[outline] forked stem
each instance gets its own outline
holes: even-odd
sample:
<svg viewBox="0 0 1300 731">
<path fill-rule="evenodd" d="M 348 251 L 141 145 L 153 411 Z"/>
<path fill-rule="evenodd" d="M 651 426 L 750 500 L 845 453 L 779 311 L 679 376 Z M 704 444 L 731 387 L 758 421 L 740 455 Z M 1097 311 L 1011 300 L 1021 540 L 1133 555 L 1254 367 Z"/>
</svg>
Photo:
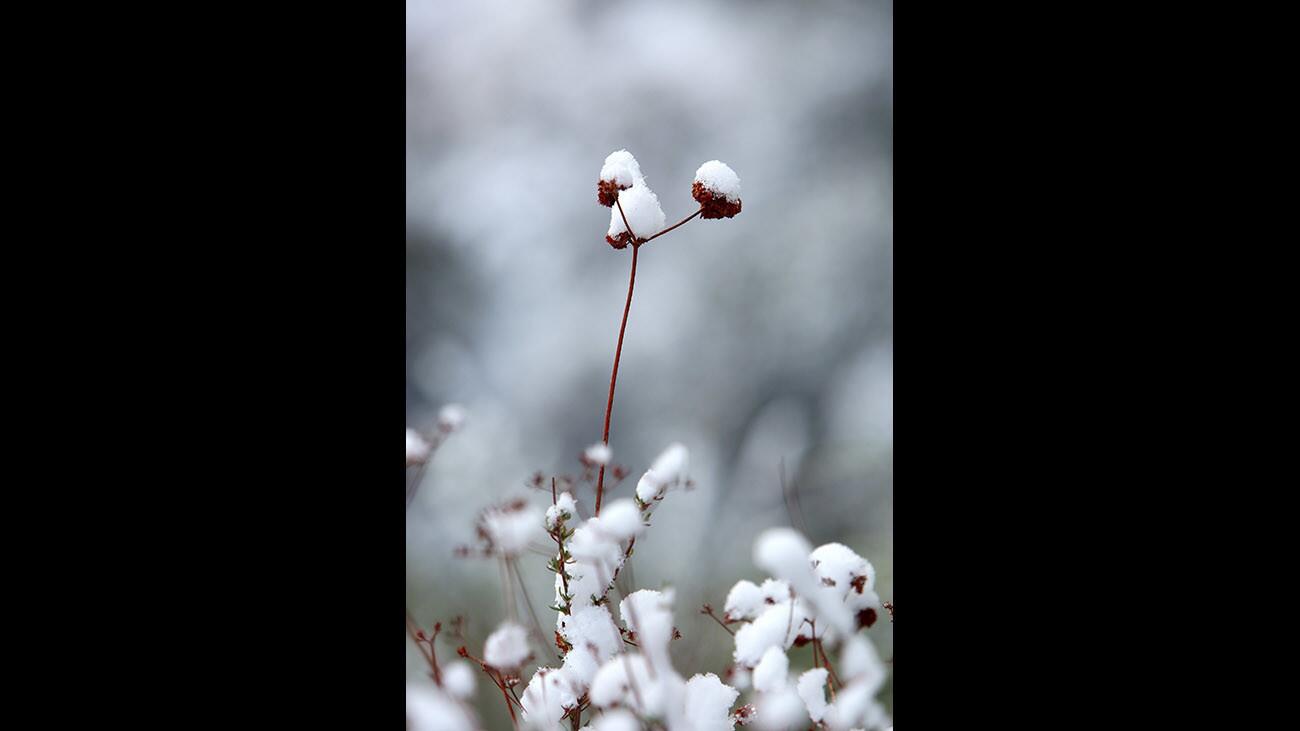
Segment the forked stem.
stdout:
<svg viewBox="0 0 1300 731">
<path fill-rule="evenodd" d="M 631 241 L 633 252 L 628 291 L 620 327 L 607 401 L 602 436 L 602 444 L 608 446 L 608 442 L 614 396 L 621 353 L 634 287 L 639 246 L 667 233 L 683 225 L 702 213 L 702 208 L 696 211 L 679 222 L 643 240 L 639 240 L 629 225 L 620 201 L 615 201 Z M 595 515 L 599 516 L 603 498 L 603 483 L 606 467 L 603 463 L 599 470 L 596 488 Z"/>
<path fill-rule="evenodd" d="M 646 239 L 643 243 L 647 243 L 683 225 L 703 212 L 703 207 L 679 222 L 670 227 L 666 228 L 652 236 Z"/>
</svg>

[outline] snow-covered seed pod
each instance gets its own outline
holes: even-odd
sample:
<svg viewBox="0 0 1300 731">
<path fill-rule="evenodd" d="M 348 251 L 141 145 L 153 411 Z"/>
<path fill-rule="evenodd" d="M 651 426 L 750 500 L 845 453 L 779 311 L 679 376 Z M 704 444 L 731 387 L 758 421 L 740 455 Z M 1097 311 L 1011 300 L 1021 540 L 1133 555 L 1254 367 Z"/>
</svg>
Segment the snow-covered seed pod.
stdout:
<svg viewBox="0 0 1300 731">
<path fill-rule="evenodd" d="M 618 150 L 608 156 L 600 172 L 600 177 L 598 183 L 598 201 L 602 206 L 613 207 L 618 199 L 620 191 L 628 189 L 642 178 L 639 165 L 633 156 L 627 150 Z"/>
<path fill-rule="evenodd" d="M 697 171 L 692 187 L 692 197 L 701 204 L 701 218 L 708 219 L 732 218 L 741 211 L 740 182 L 738 175 L 727 165 L 717 160 L 704 163 Z"/>
</svg>

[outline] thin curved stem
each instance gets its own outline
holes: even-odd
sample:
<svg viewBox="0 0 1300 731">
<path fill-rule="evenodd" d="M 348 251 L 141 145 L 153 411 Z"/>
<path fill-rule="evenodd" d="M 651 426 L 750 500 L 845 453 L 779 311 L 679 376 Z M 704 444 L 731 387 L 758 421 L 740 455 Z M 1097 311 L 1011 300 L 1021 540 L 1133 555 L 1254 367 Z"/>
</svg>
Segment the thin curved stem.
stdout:
<svg viewBox="0 0 1300 731">
<path fill-rule="evenodd" d="M 626 217 L 624 210 L 622 209 L 621 202 L 616 198 L 615 200 L 627 232 L 630 238 L 635 243 L 637 239 L 634 233 L 631 229 Z"/>
<path fill-rule="evenodd" d="M 702 213 L 703 208 L 696 211 L 679 222 L 643 240 L 639 240 L 629 224 L 620 202 L 616 197 L 615 202 L 632 243 L 633 253 L 627 298 L 621 322 L 606 407 L 604 425 L 602 435 L 602 444 L 608 445 L 612 408 L 621 353 L 634 287 L 639 246 L 667 233 L 683 225 Z M 599 515 L 603 500 L 603 482 L 606 469 L 606 465 L 601 465 L 598 475 L 596 490 L 595 515 Z"/>
<path fill-rule="evenodd" d="M 608 441 L 612 412 L 612 408 L 621 353 L 631 303 L 633 295 L 639 248 L 639 244 L 632 243 L 633 251 L 628 291 L 620 327 L 607 401 L 602 438 L 602 443 L 608 445 Z M 603 479 L 605 474 L 606 466 L 602 464 L 599 471 L 596 489 L 595 515 L 599 515 L 602 503 L 603 493 Z"/>
<path fill-rule="evenodd" d="M 666 228 L 645 240 L 643 243 L 647 243 L 683 225 L 702 213 L 703 209 L 701 208 L 673 226 Z"/>
</svg>

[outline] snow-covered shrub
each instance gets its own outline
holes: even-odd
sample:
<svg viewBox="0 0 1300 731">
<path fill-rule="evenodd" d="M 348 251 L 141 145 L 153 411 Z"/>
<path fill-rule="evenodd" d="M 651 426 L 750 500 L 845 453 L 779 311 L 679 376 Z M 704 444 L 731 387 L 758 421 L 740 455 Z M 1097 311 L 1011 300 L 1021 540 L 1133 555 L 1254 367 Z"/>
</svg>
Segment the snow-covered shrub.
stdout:
<svg viewBox="0 0 1300 731">
<path fill-rule="evenodd" d="M 606 158 L 597 184 L 598 202 L 612 208 L 606 241 L 616 249 L 633 247 L 632 268 L 606 404 L 602 438 L 579 456 L 585 471 L 579 479 L 534 477 L 530 486 L 550 498 L 545 509 L 524 498 L 484 507 L 476 527 L 478 545 L 457 552 L 500 561 L 508 616 L 495 624 L 478 657 L 465 643 L 456 652 L 479 669 L 500 695 L 516 728 L 580 730 L 605 731 L 730 731 L 739 725 L 774 731 L 814 727 L 834 731 L 890 728 L 891 722 L 875 698 L 885 681 L 887 670 L 865 633 L 885 609 L 875 591 L 876 573 L 870 562 L 839 542 L 815 547 L 793 528 L 774 528 L 761 533 L 752 547 L 753 564 L 770 576 L 760 584 L 741 579 L 727 590 L 721 618 L 707 604 L 701 609 L 733 636 L 732 664 L 724 668 L 675 668 L 668 648 L 680 634 L 673 620 L 682 610 L 672 589 L 613 592 L 639 538 L 650 529 L 657 505 L 691 486 L 689 450 L 682 444 L 669 444 L 641 475 L 631 496 L 603 503 L 607 468 L 617 486 L 630 472 L 612 461 L 609 431 L 617 373 L 640 247 L 694 218 L 732 218 L 741 211 L 739 176 L 716 159 L 699 166 L 690 190 L 700 209 L 667 229 L 658 197 L 649 189 L 637 160 L 624 149 Z M 468 662 L 439 663 L 435 646 L 442 624 L 429 636 L 408 615 L 408 629 L 428 662 L 433 687 L 408 687 L 408 721 L 412 729 L 474 730 L 480 725 L 465 702 L 476 690 Z M 554 574 L 554 626 L 545 628 L 530 607 L 518 617 L 510 577 L 527 568 L 527 552 L 547 545 L 546 568 Z M 463 425 L 464 410 L 449 406 L 440 413 L 437 434 L 426 436 L 408 429 L 408 465 L 424 466 L 441 438 Z M 814 667 L 797 675 L 790 670 L 790 652 L 809 652 Z M 585 516 L 588 490 L 595 508 Z"/>
</svg>

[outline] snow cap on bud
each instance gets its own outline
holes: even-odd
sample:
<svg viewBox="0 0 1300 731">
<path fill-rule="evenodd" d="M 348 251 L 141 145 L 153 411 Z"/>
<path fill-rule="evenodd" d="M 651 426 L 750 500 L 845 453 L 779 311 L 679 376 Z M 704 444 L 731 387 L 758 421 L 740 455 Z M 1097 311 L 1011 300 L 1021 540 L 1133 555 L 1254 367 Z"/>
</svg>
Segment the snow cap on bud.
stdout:
<svg viewBox="0 0 1300 731">
<path fill-rule="evenodd" d="M 828 705 L 824 693 L 828 672 L 826 668 L 815 668 L 802 673 L 797 683 L 797 693 L 803 701 L 811 719 L 816 723 L 820 723 L 827 712 Z"/>
<path fill-rule="evenodd" d="M 686 481 L 689 462 L 689 451 L 679 443 L 674 443 L 664 450 L 657 458 L 638 483 L 636 490 L 637 497 L 644 503 L 660 498 L 668 488 L 677 486 Z"/>
<path fill-rule="evenodd" d="M 692 187 L 692 196 L 701 204 L 702 212 L 701 217 L 707 219 L 731 218 L 738 214 L 742 207 L 740 196 L 740 181 L 738 176 L 729 166 L 717 160 L 704 163 L 697 171 Z"/>
<path fill-rule="evenodd" d="M 643 531 L 645 527 L 640 512 L 631 499 L 624 498 L 610 502 L 607 506 L 601 516 L 602 526 L 606 533 L 620 542 L 629 540 Z"/>
<path fill-rule="evenodd" d="M 525 500 L 520 499 L 505 504 L 487 508 L 480 515 L 478 523 L 478 532 L 487 552 L 495 555 L 506 556 L 518 555 L 527 549 L 530 540 L 536 539 L 541 540 L 545 538 L 540 529 L 543 522 L 543 515 L 540 510 L 528 504 Z"/>
<path fill-rule="evenodd" d="M 423 463 L 426 461 L 431 451 L 431 445 L 415 430 L 408 428 L 406 431 L 406 466 L 410 466 Z"/>
<path fill-rule="evenodd" d="M 449 432 L 457 429 L 464 424 L 466 416 L 466 410 L 460 404 L 446 404 L 440 409 L 438 417 L 438 425 L 441 430 Z"/>
<path fill-rule="evenodd" d="M 621 208 L 615 207 L 611 212 L 611 221 L 606 239 L 609 244 L 618 250 L 630 243 L 634 243 L 633 234 L 639 242 L 657 233 L 664 228 L 666 218 L 656 195 L 645 183 L 643 179 L 638 179 L 633 186 L 622 192 L 619 198 Z M 628 232 L 629 225 L 633 231 Z"/>
<path fill-rule="evenodd" d="M 586 449 L 583 456 L 584 460 L 588 463 L 603 466 L 608 465 L 612 455 L 610 447 L 603 443 L 596 443 Z"/>
<path fill-rule="evenodd" d="M 524 664 L 531 655 L 525 629 L 518 625 L 508 621 L 501 624 L 486 640 L 484 652 L 484 662 L 496 669 L 505 671 L 517 669 Z"/>
<path fill-rule="evenodd" d="M 764 599 L 759 587 L 747 580 L 740 580 L 733 586 L 726 597 L 724 610 L 726 621 L 753 620 L 758 614 L 760 609 L 764 608 Z"/>
<path fill-rule="evenodd" d="M 407 728 L 411 731 L 472 731 L 480 726 L 467 709 L 452 696 L 439 687 L 408 685 L 406 713 L 407 719 Z"/>
<path fill-rule="evenodd" d="M 454 697 L 461 700 L 469 700 L 473 697 L 476 683 L 475 676 L 468 663 L 461 661 L 454 661 L 446 664 L 441 673 L 444 688 Z"/>
<path fill-rule="evenodd" d="M 639 165 L 633 156 L 626 150 L 618 150 L 609 155 L 601 169 L 598 185 L 598 202 L 607 207 L 613 207 L 619 196 L 619 191 L 628 189 L 642 179 Z"/>
<path fill-rule="evenodd" d="M 568 491 L 559 494 L 554 505 L 547 508 L 545 516 L 545 525 L 548 531 L 554 530 L 561 520 L 566 520 L 577 516 L 576 501 Z"/>
<path fill-rule="evenodd" d="M 568 710 L 577 706 L 578 702 L 564 673 L 558 669 L 543 667 L 536 670 L 532 679 L 526 687 L 521 700 L 524 727 L 537 729 L 556 728 Z"/>
</svg>

